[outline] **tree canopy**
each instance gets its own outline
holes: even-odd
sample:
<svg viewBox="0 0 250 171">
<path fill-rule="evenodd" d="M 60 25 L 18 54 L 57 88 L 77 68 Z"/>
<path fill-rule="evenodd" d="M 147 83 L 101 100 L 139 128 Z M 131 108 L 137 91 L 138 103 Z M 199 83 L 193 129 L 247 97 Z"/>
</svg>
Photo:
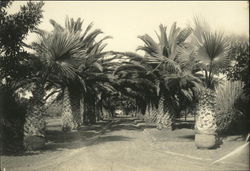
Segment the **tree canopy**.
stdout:
<svg viewBox="0 0 250 171">
<path fill-rule="evenodd" d="M 14 80 L 21 80 L 28 77 L 32 71 L 32 67 L 30 66 L 30 62 L 29 53 L 25 49 L 25 43 L 23 42 L 29 32 L 33 31 L 38 25 L 40 23 L 43 16 L 42 13 L 42 8 L 44 4 L 43 2 L 33 2 L 29 1 L 26 5 L 22 5 L 19 11 L 13 14 L 8 14 L 6 9 L 11 8 L 12 1 L 1 1 L 0 8 L 0 57 L 0 75 L 1 81 L 4 77 L 7 83 Z"/>
</svg>

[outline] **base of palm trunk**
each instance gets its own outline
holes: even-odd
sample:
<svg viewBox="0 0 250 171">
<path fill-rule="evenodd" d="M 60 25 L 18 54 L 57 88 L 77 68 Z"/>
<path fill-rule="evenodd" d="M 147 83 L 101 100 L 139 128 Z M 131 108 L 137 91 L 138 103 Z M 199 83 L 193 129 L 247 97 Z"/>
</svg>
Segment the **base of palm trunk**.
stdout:
<svg viewBox="0 0 250 171">
<path fill-rule="evenodd" d="M 78 131 L 79 127 L 80 126 L 73 126 L 75 125 L 72 126 L 66 125 L 64 122 L 62 126 L 62 131 L 65 132 L 73 132 Z"/>
<path fill-rule="evenodd" d="M 24 140 L 24 145 L 25 149 L 29 151 L 36 150 L 43 148 L 45 145 L 45 138 L 40 136 L 28 136 L 30 137 L 25 137 Z"/>
<path fill-rule="evenodd" d="M 216 134 L 206 134 L 198 133 L 200 134 L 195 134 L 195 144 L 198 149 L 212 149 L 216 147 L 217 143 L 217 139 L 218 139 Z"/>
</svg>

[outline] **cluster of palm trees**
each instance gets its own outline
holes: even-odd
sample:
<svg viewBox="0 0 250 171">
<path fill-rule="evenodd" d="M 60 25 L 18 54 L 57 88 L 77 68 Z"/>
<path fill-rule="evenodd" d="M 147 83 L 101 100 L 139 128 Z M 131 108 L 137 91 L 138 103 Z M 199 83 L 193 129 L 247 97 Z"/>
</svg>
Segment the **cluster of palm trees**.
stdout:
<svg viewBox="0 0 250 171">
<path fill-rule="evenodd" d="M 197 103 L 202 89 L 204 87 L 211 89 L 213 89 L 216 82 L 214 75 L 219 71 L 220 67 L 228 65 L 229 61 L 228 55 L 229 47 L 229 43 L 222 33 L 215 33 L 211 31 L 205 21 L 203 21 L 196 17 L 193 28 L 189 27 L 182 29 L 176 26 L 176 23 L 173 23 L 168 34 L 167 33 L 167 27 L 161 25 L 159 26 L 160 34 L 156 33 L 159 41 L 157 42 L 147 34 L 139 37 L 144 43 L 144 45 L 137 48 L 144 52 L 144 56 L 130 52 L 114 52 L 117 54 L 128 57 L 129 60 L 116 69 L 114 73 L 118 75 L 121 81 L 133 90 L 136 92 L 131 91 L 132 94 L 135 94 L 138 101 L 138 106 L 142 109 L 142 113 L 145 113 L 146 107 L 153 104 L 157 109 L 159 104 L 163 104 L 163 113 L 170 115 L 169 120 L 173 120 L 176 115 L 186 108 L 195 107 L 193 104 Z M 169 121 L 166 127 L 173 128 L 173 122 Z"/>
<path fill-rule="evenodd" d="M 98 105 L 100 100 L 106 100 L 108 92 L 113 91 L 112 87 L 107 83 L 112 81 L 109 72 L 108 66 L 112 59 L 106 58 L 109 52 L 104 52 L 103 50 L 106 45 L 102 42 L 111 37 L 105 37 L 98 41 L 96 41 L 97 36 L 101 34 L 101 30 L 97 29 L 91 32 L 92 24 L 88 25 L 84 32 L 82 29 L 83 22 L 80 18 L 76 20 L 66 18 L 65 27 L 63 27 L 51 19 L 50 22 L 53 26 L 53 31 L 49 32 L 37 29 L 35 32 L 39 35 L 39 41 L 33 43 L 30 47 L 35 51 L 34 58 L 40 66 L 40 77 L 35 83 L 35 89 L 32 93 L 35 101 L 32 105 L 34 110 L 36 105 L 40 106 L 44 106 L 44 94 L 46 89 L 55 89 L 55 92 L 59 92 L 59 97 L 63 98 L 62 126 L 64 131 L 77 129 L 83 122 L 88 123 L 94 123 L 96 119 L 96 110 L 101 108 Z M 44 112 L 35 112 L 30 109 L 30 114 L 27 114 L 26 123 L 33 123 L 35 129 L 37 122 L 34 118 L 41 118 Z M 28 131 L 31 125 L 24 126 L 28 135 L 30 131 Z M 43 107 L 38 107 L 40 111 Z M 27 122 L 28 120 L 32 120 L 32 122 Z"/>
<path fill-rule="evenodd" d="M 33 96 L 30 101 L 30 106 L 27 115 L 25 119 L 24 132 L 25 137 L 36 136 L 45 137 L 45 122 L 43 116 L 45 109 L 46 90 L 55 90 L 48 94 L 58 93 L 58 98 L 63 99 L 62 122 L 62 129 L 65 131 L 77 130 L 82 124 L 92 124 L 96 122 L 96 118 L 102 117 L 103 110 L 111 113 L 115 110 L 109 104 L 123 96 L 123 98 L 135 103 L 136 108 L 132 108 L 139 113 L 144 114 L 149 104 L 158 109 L 161 103 L 162 112 L 169 116 L 170 123 L 167 127 L 173 128 L 173 118 L 183 110 L 191 106 L 198 101 L 199 94 L 202 87 L 213 88 L 214 77 L 219 67 L 228 63 L 228 43 L 221 33 L 212 33 L 203 22 L 195 17 L 195 24 L 194 28 L 189 27 L 181 29 L 173 22 L 168 35 L 166 26 L 160 25 L 159 28 L 158 41 L 156 41 L 147 34 L 139 37 L 145 44 L 137 49 L 145 53 L 143 56 L 132 52 L 124 52 L 104 51 L 105 45 L 104 41 L 111 37 L 107 36 L 101 39 L 98 36 L 103 32 L 98 29 L 92 31 L 92 24 L 87 25 L 86 30 L 82 30 L 83 21 L 79 18 L 77 20 L 66 18 L 64 27 L 53 20 L 49 20 L 54 29 L 50 32 L 38 29 L 34 30 L 39 36 L 39 40 L 35 42 L 30 46 L 35 52 L 31 57 L 39 69 L 34 79 L 31 79 L 33 87 L 32 92 Z"/>
</svg>

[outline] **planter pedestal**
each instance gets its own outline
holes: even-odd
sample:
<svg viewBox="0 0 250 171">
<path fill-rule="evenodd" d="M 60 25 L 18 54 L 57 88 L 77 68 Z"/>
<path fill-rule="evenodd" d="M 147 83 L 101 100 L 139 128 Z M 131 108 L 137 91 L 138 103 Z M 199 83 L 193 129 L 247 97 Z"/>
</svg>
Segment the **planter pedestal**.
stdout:
<svg viewBox="0 0 250 171">
<path fill-rule="evenodd" d="M 217 143 L 217 135 L 213 134 L 203 134 L 197 133 L 199 134 L 195 134 L 195 144 L 198 149 L 211 149 L 216 147 Z"/>
</svg>

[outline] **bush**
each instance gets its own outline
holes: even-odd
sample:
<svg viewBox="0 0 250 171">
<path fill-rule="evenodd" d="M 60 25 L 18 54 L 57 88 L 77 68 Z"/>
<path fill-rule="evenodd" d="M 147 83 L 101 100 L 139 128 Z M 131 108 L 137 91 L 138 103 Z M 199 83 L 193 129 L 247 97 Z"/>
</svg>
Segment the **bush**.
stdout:
<svg viewBox="0 0 250 171">
<path fill-rule="evenodd" d="M 236 40 L 232 41 L 230 51 L 230 57 L 232 61 L 232 64 L 227 67 L 222 69 L 222 71 L 226 74 L 228 79 L 238 81 L 243 81 L 245 85 L 244 88 L 245 91 L 249 96 L 250 92 L 250 88 L 249 84 L 250 79 L 250 75 L 249 70 L 250 72 L 249 65 L 250 60 L 249 55 L 249 40 L 240 40 L 238 37 Z"/>
<path fill-rule="evenodd" d="M 218 133 L 225 133 L 229 131 L 229 129 L 233 122 L 240 118 L 242 116 L 243 116 L 241 111 L 236 107 L 237 102 L 239 101 L 241 96 L 243 95 L 243 91 L 244 83 L 240 81 L 225 81 L 225 83 L 218 86 L 215 90 L 215 107 L 216 121 L 218 129 Z"/>
<path fill-rule="evenodd" d="M 145 112 L 144 121 L 147 123 L 155 123 L 157 118 L 158 110 L 154 107 L 152 105 L 148 105 Z"/>
<path fill-rule="evenodd" d="M 0 149 L 1 153 L 14 152 L 19 152 L 23 150 L 23 126 L 24 124 L 26 111 L 27 101 L 25 101 L 16 97 L 12 90 L 9 89 L 5 87 L 0 87 L 0 109 L 1 107 L 0 116 L 0 129 L 1 135 L 0 137 L 1 147 Z"/>
</svg>

